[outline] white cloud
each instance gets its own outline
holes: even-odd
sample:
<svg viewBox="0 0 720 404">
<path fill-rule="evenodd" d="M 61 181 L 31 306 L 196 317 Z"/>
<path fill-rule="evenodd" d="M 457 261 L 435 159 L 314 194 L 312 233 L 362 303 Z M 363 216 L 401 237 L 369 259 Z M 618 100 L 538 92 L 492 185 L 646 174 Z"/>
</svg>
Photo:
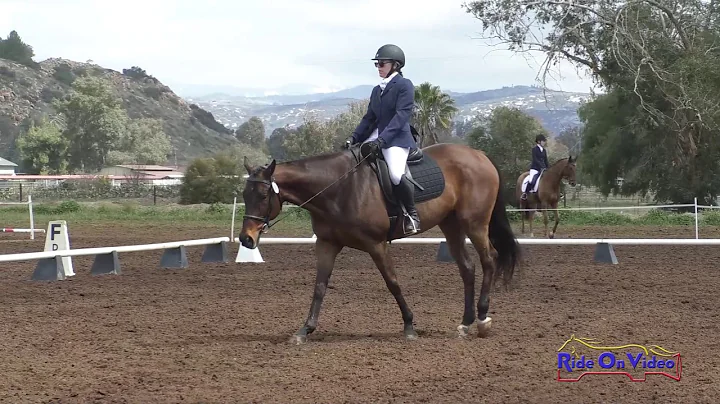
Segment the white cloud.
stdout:
<svg viewBox="0 0 720 404">
<path fill-rule="evenodd" d="M 183 84 L 219 85 L 275 91 L 291 87 L 322 90 L 344 88 L 360 84 L 376 84 L 379 79 L 370 59 L 378 47 L 386 43 L 396 43 L 405 50 L 408 62 L 405 75 L 416 83 L 428 81 L 454 91 L 470 91 L 516 84 L 533 84 L 540 60 L 531 68 L 521 57 L 511 57 L 508 52 L 487 53 L 490 49 L 472 38 L 482 26 L 460 8 L 461 2 L 420 2 L 409 0 L 352 2 L 344 0 L 275 0 L 271 1 L 219 0 L 201 2 L 185 0 L 125 0 L 121 3 L 78 0 L 63 2 L 44 0 L 3 0 L 0 22 L 0 37 L 14 28 L 34 48 L 38 61 L 50 57 L 61 57 L 81 61 L 92 59 L 95 63 L 118 70 L 136 65 L 173 87 Z M 585 91 L 591 84 L 573 76 L 572 69 L 564 67 L 572 75 L 561 83 L 563 89 Z"/>
</svg>

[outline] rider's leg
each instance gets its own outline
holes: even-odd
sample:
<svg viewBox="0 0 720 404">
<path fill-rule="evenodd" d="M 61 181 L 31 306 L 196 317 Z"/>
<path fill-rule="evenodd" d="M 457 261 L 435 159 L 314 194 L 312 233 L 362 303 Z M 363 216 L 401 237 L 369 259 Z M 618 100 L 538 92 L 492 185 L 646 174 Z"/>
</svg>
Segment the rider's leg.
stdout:
<svg viewBox="0 0 720 404">
<path fill-rule="evenodd" d="M 420 223 L 419 216 L 415 207 L 414 198 L 414 185 L 404 175 L 406 167 L 407 158 L 409 154 L 409 148 L 391 147 L 386 149 L 382 149 L 383 155 L 387 163 L 391 182 L 393 183 L 395 192 L 398 197 L 399 201 L 405 208 L 408 214 L 404 223 L 404 231 L 405 235 L 417 233 L 420 229 Z"/>
<path fill-rule="evenodd" d="M 524 193 L 523 194 L 526 198 L 526 193 L 530 192 L 531 194 L 535 188 L 535 184 L 537 176 L 539 172 L 539 171 L 532 169 L 531 169 L 529 173 L 530 180 L 527 185 Z"/>
</svg>

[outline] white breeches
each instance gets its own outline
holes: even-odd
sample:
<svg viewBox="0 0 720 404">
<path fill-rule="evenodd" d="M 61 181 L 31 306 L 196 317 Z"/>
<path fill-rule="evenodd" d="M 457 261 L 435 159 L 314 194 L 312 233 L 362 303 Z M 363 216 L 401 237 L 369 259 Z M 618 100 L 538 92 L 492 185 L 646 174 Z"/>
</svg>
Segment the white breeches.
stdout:
<svg viewBox="0 0 720 404">
<path fill-rule="evenodd" d="M 523 192 L 528 192 L 527 187 L 531 180 L 540 172 L 534 169 L 530 169 L 529 174 L 524 180 L 522 184 L 522 188 Z M 536 190 L 539 184 L 537 182 L 535 185 Z"/>
<path fill-rule="evenodd" d="M 401 178 L 405 173 L 406 165 L 409 154 L 409 148 L 405 148 L 394 146 L 386 149 L 382 149 L 382 151 L 384 158 L 387 163 L 390 178 L 393 185 L 399 185 Z M 377 128 L 368 138 L 364 143 L 377 139 L 378 135 Z"/>
<path fill-rule="evenodd" d="M 409 149 L 395 146 L 382 150 L 383 155 L 387 163 L 389 174 L 391 181 L 394 185 L 398 185 L 400 182 L 402 177 L 405 173 L 407 159 L 409 155 Z"/>
</svg>

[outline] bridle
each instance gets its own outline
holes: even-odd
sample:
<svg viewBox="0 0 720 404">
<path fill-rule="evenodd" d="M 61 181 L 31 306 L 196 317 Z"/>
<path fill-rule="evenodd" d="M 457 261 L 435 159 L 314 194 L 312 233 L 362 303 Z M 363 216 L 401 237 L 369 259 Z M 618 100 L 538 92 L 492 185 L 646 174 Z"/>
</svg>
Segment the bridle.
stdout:
<svg viewBox="0 0 720 404">
<path fill-rule="evenodd" d="M 267 198 L 271 198 L 272 194 L 277 195 L 278 204 L 281 208 L 282 205 L 279 194 L 279 190 L 275 182 L 274 177 L 269 181 L 261 179 L 255 179 L 249 178 L 245 181 L 260 183 L 268 185 L 268 189 Z M 246 214 L 242 217 L 254 220 L 263 222 L 263 227 L 260 233 L 266 233 L 271 226 L 269 222 L 270 220 L 270 216 L 272 213 L 272 202 L 268 202 L 268 209 L 266 215 L 262 217 Z"/>
<path fill-rule="evenodd" d="M 242 219 L 250 219 L 262 222 L 263 226 L 260 233 L 265 233 L 273 226 L 289 214 L 289 212 L 285 214 L 272 223 L 270 223 L 270 217 L 272 213 L 272 200 L 268 204 L 268 209 L 266 215 L 263 217 L 252 215 L 244 214 Z M 262 179 L 250 178 L 245 179 L 248 182 L 260 183 L 268 185 L 268 190 L 267 197 L 270 198 L 273 194 L 277 197 L 278 205 L 282 211 L 282 201 L 279 192 L 279 188 L 273 176 L 270 181 Z M 346 176 L 357 169 L 357 167 L 373 154 L 368 154 L 360 160 L 352 148 L 350 150 L 358 163 L 344 174 L 329 185 L 298 206 L 300 208 L 341 180 Z"/>
</svg>

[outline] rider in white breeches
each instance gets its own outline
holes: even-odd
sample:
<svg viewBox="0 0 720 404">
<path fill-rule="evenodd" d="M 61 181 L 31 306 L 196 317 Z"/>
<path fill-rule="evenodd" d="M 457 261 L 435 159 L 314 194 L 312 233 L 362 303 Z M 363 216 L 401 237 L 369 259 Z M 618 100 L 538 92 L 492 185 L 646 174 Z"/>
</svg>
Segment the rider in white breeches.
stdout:
<svg viewBox="0 0 720 404">
<path fill-rule="evenodd" d="M 405 174 L 406 164 L 410 149 L 396 146 L 393 146 L 385 149 L 381 149 L 385 160 L 387 164 L 390 178 L 393 185 L 399 185 L 403 174 Z M 377 139 L 378 135 L 377 128 L 373 133 L 364 143 Z"/>
<path fill-rule="evenodd" d="M 535 169 L 530 169 L 529 174 L 525 179 L 523 183 L 523 192 L 528 192 L 529 190 L 527 189 L 529 184 L 533 179 L 534 181 L 534 177 L 539 174 L 539 171 Z"/>
<path fill-rule="evenodd" d="M 410 123 L 414 106 L 415 87 L 411 80 L 404 78 L 401 70 L 405 65 L 405 54 L 397 45 L 387 44 L 379 48 L 372 59 L 381 79 L 380 85 L 373 87 L 367 110 L 350 137 L 345 142 L 344 147 L 348 148 L 357 143 L 368 143 L 370 153 L 381 152 L 387 164 L 394 195 L 405 210 L 403 229 L 405 235 L 418 233 L 421 229 L 420 219 L 415 204 L 415 185 L 405 174 L 407 160 L 411 149 L 418 147 Z"/>
</svg>

